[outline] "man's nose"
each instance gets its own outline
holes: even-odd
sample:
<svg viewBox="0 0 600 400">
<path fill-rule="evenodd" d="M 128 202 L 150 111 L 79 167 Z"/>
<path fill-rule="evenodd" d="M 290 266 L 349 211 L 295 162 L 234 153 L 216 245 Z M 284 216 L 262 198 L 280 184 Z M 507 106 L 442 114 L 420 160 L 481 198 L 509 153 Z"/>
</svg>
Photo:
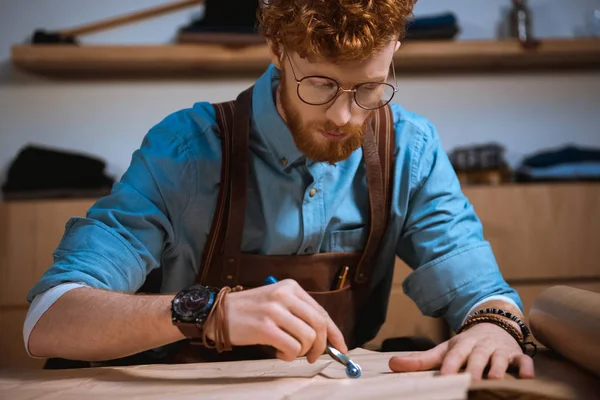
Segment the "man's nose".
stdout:
<svg viewBox="0 0 600 400">
<path fill-rule="evenodd" d="M 326 114 L 327 118 L 338 126 L 345 126 L 351 120 L 352 114 L 352 107 L 354 100 L 353 94 L 348 92 L 342 92 L 334 101 L 327 110 Z"/>
</svg>

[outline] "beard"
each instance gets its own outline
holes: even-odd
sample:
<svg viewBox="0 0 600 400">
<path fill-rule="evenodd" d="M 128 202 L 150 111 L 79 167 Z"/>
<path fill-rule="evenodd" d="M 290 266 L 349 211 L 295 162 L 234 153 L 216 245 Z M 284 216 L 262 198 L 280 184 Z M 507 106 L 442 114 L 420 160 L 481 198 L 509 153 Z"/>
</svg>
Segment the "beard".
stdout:
<svg viewBox="0 0 600 400">
<path fill-rule="evenodd" d="M 321 122 L 311 121 L 307 122 L 303 122 L 298 112 L 294 108 L 285 84 L 285 73 L 281 69 L 280 90 L 280 97 L 281 105 L 288 127 L 290 130 L 297 148 L 308 158 L 318 162 L 326 162 L 333 164 L 346 159 L 357 149 L 362 145 L 364 138 L 364 134 L 370 121 L 370 113 L 362 125 L 354 124 L 348 124 L 340 127 L 331 121 Z M 329 132 L 336 132 L 344 135 L 345 137 L 339 141 L 330 140 L 321 135 L 320 131 Z"/>
</svg>

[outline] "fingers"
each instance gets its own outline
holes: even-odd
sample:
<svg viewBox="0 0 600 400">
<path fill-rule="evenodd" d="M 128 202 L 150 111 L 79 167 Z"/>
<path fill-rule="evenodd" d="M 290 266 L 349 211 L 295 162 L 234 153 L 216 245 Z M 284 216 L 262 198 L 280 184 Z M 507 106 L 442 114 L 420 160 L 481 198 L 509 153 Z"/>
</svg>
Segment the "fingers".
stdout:
<svg viewBox="0 0 600 400">
<path fill-rule="evenodd" d="M 260 344 L 270 345 L 277 349 L 277 357 L 282 360 L 290 362 L 296 359 L 301 350 L 301 343 L 286 332 L 285 332 L 274 323 L 272 322 L 265 322 L 262 327 L 263 331 L 262 337 L 266 339 L 265 342 Z"/>
<path fill-rule="evenodd" d="M 473 349 L 475 341 L 465 340 L 462 341 L 458 341 L 456 345 L 451 348 L 447 353 L 442 363 L 440 371 L 441 375 L 453 374 L 458 373 L 467 360 Z"/>
<path fill-rule="evenodd" d="M 346 353 L 348 350 L 345 340 L 342 333 L 323 307 L 311 296 L 298 285 L 297 296 L 306 303 L 312 306 L 321 316 L 321 317 L 325 322 L 327 339 L 331 345 L 342 353 Z"/>
<path fill-rule="evenodd" d="M 301 346 L 296 356 L 301 356 L 306 354 L 312 347 L 317 335 L 314 329 L 302 319 L 297 316 L 288 309 L 284 304 L 272 303 L 267 312 L 270 319 L 282 330 L 287 333 L 299 342 Z"/>
<path fill-rule="evenodd" d="M 533 379 L 535 376 L 533 359 L 528 355 L 524 354 L 520 354 L 515 358 L 515 362 L 519 369 L 519 377 L 526 379 Z"/>
<path fill-rule="evenodd" d="M 274 322 L 283 331 L 287 333 L 300 343 L 300 348 L 296 356 L 306 355 L 309 362 L 314 362 L 324 353 L 328 341 L 338 350 L 345 353 L 348 349 L 342 333 L 321 305 L 305 291 L 294 280 L 284 280 L 263 289 L 268 291 L 268 304 L 263 304 L 262 309 L 266 310 L 266 317 Z"/>
<path fill-rule="evenodd" d="M 485 342 L 481 342 L 480 344 L 476 345 L 473 349 L 470 354 L 465 372 L 470 373 L 473 381 L 481 380 L 484 370 L 488 364 L 490 360 L 490 356 L 494 353 L 494 347 Z"/>
<path fill-rule="evenodd" d="M 305 347 L 305 343 L 301 340 L 303 344 L 301 356 L 302 355 L 306 354 L 308 362 L 311 363 L 315 362 L 324 352 L 327 345 L 327 339 L 328 337 L 326 319 L 329 316 L 324 316 L 321 312 L 309 305 L 308 305 L 302 300 L 296 297 L 290 297 L 285 305 L 291 313 L 299 318 L 307 324 L 311 328 L 314 335 L 311 342 L 306 344 L 308 348 Z"/>
<path fill-rule="evenodd" d="M 395 356 L 390 359 L 389 364 L 390 369 L 395 372 L 411 372 L 429 370 L 438 368 L 441 364 L 448 347 L 448 342 L 445 342 L 431 349 L 423 352 L 408 354 L 404 356 Z"/>
<path fill-rule="evenodd" d="M 510 358 L 509 354 L 505 351 L 501 350 L 496 350 L 493 354 L 491 360 L 491 366 L 487 376 L 488 376 L 488 379 L 497 380 L 503 379 L 510 363 Z"/>
<path fill-rule="evenodd" d="M 281 305 L 290 315 L 282 316 L 277 313 L 272 317 L 279 315 L 278 325 L 302 343 L 300 356 L 306 355 L 309 362 L 313 362 L 324 353 L 328 338 L 341 351 L 347 351 L 342 334 L 324 309 L 294 281 L 286 280 L 278 283 L 279 287 L 271 293 L 271 299 L 277 304 Z M 299 330 L 298 321 L 303 321 L 310 330 Z"/>
<path fill-rule="evenodd" d="M 343 353 L 347 353 L 349 351 L 342 333 L 335 323 L 328 316 L 326 321 L 327 335 L 328 341 L 330 342 L 331 346 Z"/>
<path fill-rule="evenodd" d="M 516 365 L 519 370 L 519 378 L 532 379 L 535 377 L 535 372 L 534 363 L 531 357 L 525 354 L 519 354 L 513 357 L 504 351 L 500 350 L 496 350 L 493 355 L 491 361 L 491 367 L 488 375 L 488 379 L 504 379 L 506 372 L 511 364 Z"/>
</svg>

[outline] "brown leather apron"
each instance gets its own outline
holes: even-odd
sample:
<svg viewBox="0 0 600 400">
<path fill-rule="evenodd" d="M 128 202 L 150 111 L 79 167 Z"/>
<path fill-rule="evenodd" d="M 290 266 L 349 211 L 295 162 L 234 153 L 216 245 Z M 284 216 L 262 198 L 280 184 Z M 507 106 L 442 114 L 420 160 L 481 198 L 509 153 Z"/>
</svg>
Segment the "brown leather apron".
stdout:
<svg viewBox="0 0 600 400">
<path fill-rule="evenodd" d="M 325 253 L 310 255 L 266 255 L 242 253 L 241 248 L 246 210 L 250 123 L 252 94 L 252 87 L 240 94 L 235 101 L 214 105 L 221 134 L 222 152 L 221 184 L 215 213 L 209 236 L 205 246 L 202 263 L 197 276 L 197 283 L 217 287 L 242 285 L 245 289 L 261 286 L 266 278 L 271 275 L 279 280 L 294 279 L 326 310 L 343 333 L 349 348 L 353 347 L 355 322 L 364 305 L 379 246 L 384 234 L 390 208 L 391 182 L 394 142 L 393 120 L 389 106 L 384 107 L 373 113 L 372 122 L 367 129 L 362 147 L 366 169 L 370 210 L 369 233 L 364 250 L 360 252 Z M 274 350 L 262 346 L 234 347 L 233 351 L 219 354 L 214 350 L 190 343 L 179 349 L 175 362 L 188 362 L 249 359 L 274 357 Z M 348 278 L 344 287 L 337 290 L 331 290 L 336 278 L 344 266 L 349 266 Z"/>
</svg>

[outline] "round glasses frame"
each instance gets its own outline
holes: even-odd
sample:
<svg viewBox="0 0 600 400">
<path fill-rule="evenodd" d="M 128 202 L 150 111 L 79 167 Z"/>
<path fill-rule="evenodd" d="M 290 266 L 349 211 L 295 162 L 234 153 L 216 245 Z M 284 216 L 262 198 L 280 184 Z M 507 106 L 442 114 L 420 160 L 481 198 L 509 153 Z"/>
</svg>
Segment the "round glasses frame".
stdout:
<svg viewBox="0 0 600 400">
<path fill-rule="evenodd" d="M 299 79 L 297 77 L 290 57 L 286 54 L 285 56 L 288 60 L 297 85 L 297 95 L 300 100 L 306 104 L 315 106 L 319 106 L 327 104 L 338 98 L 340 94 L 344 92 L 349 93 L 353 93 L 353 100 L 359 107 L 365 110 L 375 110 L 385 106 L 390 103 L 396 93 L 399 92 L 393 57 L 391 65 L 393 76 L 396 83 L 396 87 L 386 82 L 364 82 L 353 86 L 352 88 L 348 89 L 343 88 L 336 80 L 330 77 L 315 75 L 306 76 Z M 326 79 L 329 80 L 337 85 L 337 89 L 330 99 L 324 102 L 314 103 L 304 100 L 300 94 L 300 85 L 303 81 L 312 78 Z M 376 84 L 385 85 L 389 87 L 393 90 L 392 94 L 389 99 L 376 107 L 370 108 L 364 107 L 358 102 L 357 93 L 360 87 L 364 85 L 371 85 L 375 83 Z"/>
</svg>

